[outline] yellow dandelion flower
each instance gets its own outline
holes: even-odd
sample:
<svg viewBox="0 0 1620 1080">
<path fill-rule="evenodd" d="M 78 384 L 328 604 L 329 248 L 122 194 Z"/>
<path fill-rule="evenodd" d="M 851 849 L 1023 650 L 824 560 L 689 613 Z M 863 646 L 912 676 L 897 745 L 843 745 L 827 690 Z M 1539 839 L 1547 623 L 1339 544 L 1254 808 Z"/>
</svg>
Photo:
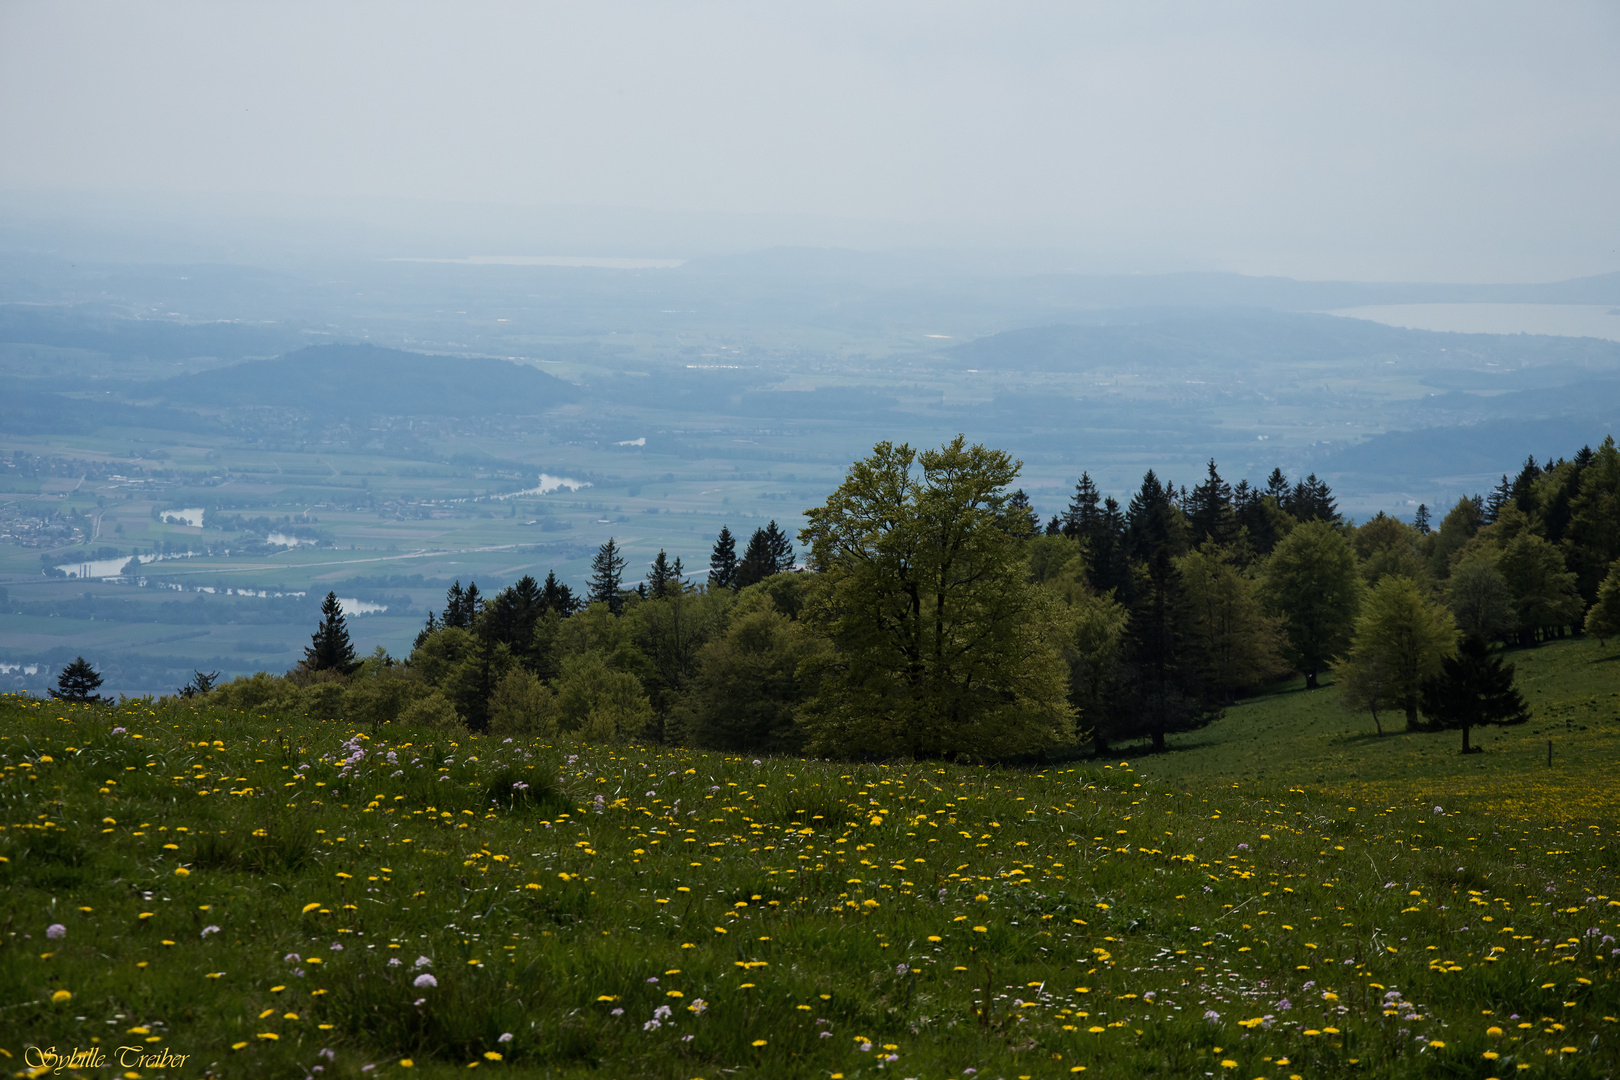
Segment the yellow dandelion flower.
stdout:
<svg viewBox="0 0 1620 1080">
<path fill-rule="evenodd" d="M 307 914 L 320 908 L 320 902 L 312 902 L 303 906 L 301 913 L 303 914 Z"/>
<path fill-rule="evenodd" d="M 180 877 L 186 877 L 190 875 L 191 871 L 183 866 L 181 867 L 177 867 L 174 872 L 175 876 Z"/>
<path fill-rule="evenodd" d="M 767 1040 L 761 1039 L 756 1039 L 750 1044 L 754 1047 L 762 1047 L 767 1045 Z"/>
<path fill-rule="evenodd" d="M 502 1056 L 499 1052 L 493 1051 L 487 1051 L 483 1053 L 483 1058 L 490 1061 L 497 1061 L 502 1060 Z"/>
<path fill-rule="evenodd" d="M 64 989 L 58 989 L 51 995 L 51 1001 L 56 1004 L 60 1004 L 70 1001 L 72 997 L 72 993 Z"/>
</svg>

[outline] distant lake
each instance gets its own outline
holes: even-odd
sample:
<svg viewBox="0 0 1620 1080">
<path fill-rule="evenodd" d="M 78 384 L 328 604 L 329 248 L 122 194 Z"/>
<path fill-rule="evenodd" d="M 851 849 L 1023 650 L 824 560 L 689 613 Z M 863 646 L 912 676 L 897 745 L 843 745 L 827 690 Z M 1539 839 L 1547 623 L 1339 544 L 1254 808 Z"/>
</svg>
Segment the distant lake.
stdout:
<svg viewBox="0 0 1620 1080">
<path fill-rule="evenodd" d="M 114 578 L 119 576 L 130 560 L 130 555 L 118 558 L 96 560 L 58 565 L 56 569 L 62 572 L 65 576 L 83 579 L 98 578 Z M 172 553 L 165 555 L 141 555 L 137 557 L 141 566 L 159 561 L 194 557 L 197 553 L 189 552 Z"/>
<path fill-rule="evenodd" d="M 1510 334 L 1518 333 L 1603 338 L 1620 342 L 1620 310 L 1608 305 L 1515 304 L 1497 303 L 1447 303 L 1438 304 L 1375 305 L 1334 310 L 1327 314 L 1363 319 L 1409 329 L 1471 333 Z"/>
<path fill-rule="evenodd" d="M 518 491 L 491 496 L 493 500 L 502 500 L 525 496 L 543 495 L 565 487 L 572 491 L 591 486 L 589 482 L 585 482 L 566 477 L 553 476 L 542 472 L 538 477 L 539 482 L 537 486 Z"/>
</svg>

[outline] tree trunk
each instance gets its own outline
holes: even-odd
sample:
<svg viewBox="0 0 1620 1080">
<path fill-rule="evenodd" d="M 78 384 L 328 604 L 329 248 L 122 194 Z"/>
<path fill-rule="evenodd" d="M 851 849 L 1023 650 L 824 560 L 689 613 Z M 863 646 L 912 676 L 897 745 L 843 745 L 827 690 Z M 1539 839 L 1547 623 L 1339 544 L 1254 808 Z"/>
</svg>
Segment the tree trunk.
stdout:
<svg viewBox="0 0 1620 1080">
<path fill-rule="evenodd" d="M 1153 752 L 1160 753 L 1165 750 L 1165 736 L 1163 728 L 1155 728 L 1152 733 L 1152 742 Z"/>
<path fill-rule="evenodd" d="M 1415 698 L 1409 697 L 1404 704 L 1406 719 L 1406 731 L 1411 732 L 1420 730 L 1417 712 L 1417 702 Z"/>
<path fill-rule="evenodd" d="M 1305 688 L 1308 690 L 1314 690 L 1319 688 L 1318 677 L 1316 670 L 1306 671 L 1306 683 Z"/>
<path fill-rule="evenodd" d="M 1381 723 L 1379 716 L 1378 709 L 1374 707 L 1370 710 L 1375 723 L 1377 734 L 1380 738 L 1384 734 L 1382 730 Z"/>
<path fill-rule="evenodd" d="M 1462 745 L 1462 751 L 1463 755 L 1467 755 L 1471 753 L 1470 742 L 1471 727 L 1465 724 L 1462 729 L 1463 742 Z"/>
</svg>

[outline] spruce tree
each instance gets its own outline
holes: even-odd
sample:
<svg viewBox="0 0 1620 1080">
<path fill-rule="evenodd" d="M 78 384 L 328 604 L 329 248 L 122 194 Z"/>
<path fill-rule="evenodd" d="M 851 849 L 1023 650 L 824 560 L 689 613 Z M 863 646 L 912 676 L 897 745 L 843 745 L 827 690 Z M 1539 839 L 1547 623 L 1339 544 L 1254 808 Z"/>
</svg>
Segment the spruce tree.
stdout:
<svg viewBox="0 0 1620 1080">
<path fill-rule="evenodd" d="M 1456 655 L 1443 661 L 1440 675 L 1424 685 L 1422 701 L 1424 714 L 1442 727 L 1463 732 L 1462 754 L 1475 752 L 1470 746 L 1470 731 L 1473 726 L 1522 724 L 1531 718 L 1526 702 L 1514 685 L 1514 667 L 1491 653 L 1485 641 L 1470 635 L 1458 647 Z"/>
<path fill-rule="evenodd" d="M 714 545 L 711 555 L 708 583 L 711 588 L 734 588 L 738 562 L 735 547 L 735 540 L 727 525 L 723 525 Z"/>
<path fill-rule="evenodd" d="M 764 529 L 756 529 L 751 536 L 743 557 L 738 564 L 735 579 L 737 589 L 745 588 L 754 584 L 775 573 L 775 558 L 770 549 L 770 540 Z"/>
<path fill-rule="evenodd" d="M 1100 493 L 1087 472 L 1083 471 L 1069 505 L 1062 518 L 1062 534 L 1072 539 L 1093 539 L 1100 523 Z"/>
<path fill-rule="evenodd" d="M 57 688 L 48 690 L 51 697 L 57 700 L 82 704 L 101 704 L 108 700 L 96 693 L 104 680 L 82 656 L 78 656 L 74 661 L 65 666 L 59 674 Z"/>
<path fill-rule="evenodd" d="M 1197 546 L 1210 539 L 1223 546 L 1232 542 L 1236 535 L 1237 523 L 1233 505 L 1233 490 L 1220 476 L 1215 462 L 1212 457 L 1208 463 L 1208 472 L 1205 480 L 1194 488 L 1188 500 L 1186 510 L 1192 530 L 1192 545 Z"/>
<path fill-rule="evenodd" d="M 580 603 L 573 593 L 570 587 L 559 582 L 554 571 L 548 571 L 548 576 L 542 587 L 542 602 L 546 610 L 554 612 L 561 616 L 566 617 L 579 609 Z"/>
<path fill-rule="evenodd" d="M 430 610 L 425 623 L 413 642 L 413 650 L 421 648 L 430 636 L 442 628 L 442 624 L 438 622 L 436 614 Z"/>
<path fill-rule="evenodd" d="M 1288 480 L 1279 467 L 1274 469 L 1268 477 L 1263 494 L 1272 498 L 1281 509 L 1287 510 L 1291 490 Z"/>
<path fill-rule="evenodd" d="M 346 626 L 346 621 L 340 603 L 333 592 L 329 592 L 322 605 L 322 622 L 312 636 L 311 645 L 305 648 L 304 664 L 310 671 L 335 670 L 347 676 L 357 669 L 359 665 Z"/>
<path fill-rule="evenodd" d="M 1512 499 L 1512 485 L 1504 473 L 1498 485 L 1493 490 L 1486 500 L 1484 508 L 1484 520 L 1486 525 L 1495 523 L 1498 519 L 1502 510 Z"/>
<path fill-rule="evenodd" d="M 1425 504 L 1420 504 L 1414 516 L 1413 525 L 1422 535 L 1428 535 L 1431 530 L 1431 513 Z"/>
<path fill-rule="evenodd" d="M 1022 489 L 1017 489 L 1008 496 L 1005 513 L 1006 527 L 1011 534 L 1021 539 L 1028 539 L 1040 534 L 1040 520 L 1027 495 Z"/>
<path fill-rule="evenodd" d="M 442 626 L 447 627 L 465 628 L 466 623 L 462 621 L 464 591 L 458 578 L 446 593 L 446 604 L 441 617 Z"/>
<path fill-rule="evenodd" d="M 645 577 L 648 594 L 655 599 L 665 596 L 674 591 L 679 591 L 680 580 L 675 569 L 670 564 L 664 550 L 660 548 Z"/>
<path fill-rule="evenodd" d="M 611 536 L 599 549 L 592 562 L 592 573 L 588 583 L 587 601 L 591 603 L 604 602 L 613 614 L 618 615 L 623 609 L 622 578 L 626 562 Z"/>
<path fill-rule="evenodd" d="M 768 524 L 765 531 L 766 549 L 770 559 L 771 573 L 781 573 L 793 571 L 795 564 L 795 557 L 793 547 L 787 533 L 779 528 L 773 518 Z"/>
</svg>

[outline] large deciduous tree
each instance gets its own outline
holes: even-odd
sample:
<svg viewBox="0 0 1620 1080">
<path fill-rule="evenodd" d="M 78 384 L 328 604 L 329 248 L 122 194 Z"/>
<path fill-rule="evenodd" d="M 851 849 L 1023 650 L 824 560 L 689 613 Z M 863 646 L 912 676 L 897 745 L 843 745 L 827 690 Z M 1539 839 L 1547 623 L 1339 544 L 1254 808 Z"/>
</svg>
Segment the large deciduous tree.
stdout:
<svg viewBox="0 0 1620 1080">
<path fill-rule="evenodd" d="M 1197 549 L 1175 560 L 1185 599 L 1185 639 L 1192 649 L 1203 685 L 1229 702 L 1240 689 L 1251 687 L 1286 671 L 1281 656 L 1283 637 L 1281 618 L 1267 614 L 1259 597 L 1258 583 L 1237 566 L 1230 549 L 1218 545 L 1211 537 Z"/>
<path fill-rule="evenodd" d="M 820 671 L 819 693 L 801 712 L 812 752 L 897 754 L 986 759 L 1036 752 L 1074 739 L 1073 711 L 1067 700 L 1065 664 L 1055 645 L 1052 601 L 1025 577 L 1022 542 L 1006 528 L 1007 489 L 1021 467 L 1004 452 L 971 445 L 960 436 L 941 448 L 917 454 L 909 446 L 880 442 L 870 457 L 857 462 L 824 506 L 810 510 L 802 537 L 829 586 L 805 611 L 812 628 L 823 632 L 835 647 Z"/>
<path fill-rule="evenodd" d="M 1382 702 L 1404 709 L 1408 731 L 1418 728 L 1418 709 L 1424 682 L 1440 673 L 1442 662 L 1456 651 L 1457 627 L 1449 610 L 1429 598 L 1426 591 L 1408 577 L 1393 575 L 1382 578 L 1367 594 L 1356 623 L 1353 644 L 1344 665 L 1353 685 L 1348 692 L 1352 699 L 1376 686 Z"/>
<path fill-rule="evenodd" d="M 1290 661 L 1306 675 L 1307 688 L 1317 688 L 1319 674 L 1348 644 L 1360 603 L 1362 588 L 1354 554 L 1339 530 L 1324 519 L 1304 522 L 1279 542 L 1266 566 L 1262 592 L 1271 610 L 1285 617 Z"/>
</svg>

